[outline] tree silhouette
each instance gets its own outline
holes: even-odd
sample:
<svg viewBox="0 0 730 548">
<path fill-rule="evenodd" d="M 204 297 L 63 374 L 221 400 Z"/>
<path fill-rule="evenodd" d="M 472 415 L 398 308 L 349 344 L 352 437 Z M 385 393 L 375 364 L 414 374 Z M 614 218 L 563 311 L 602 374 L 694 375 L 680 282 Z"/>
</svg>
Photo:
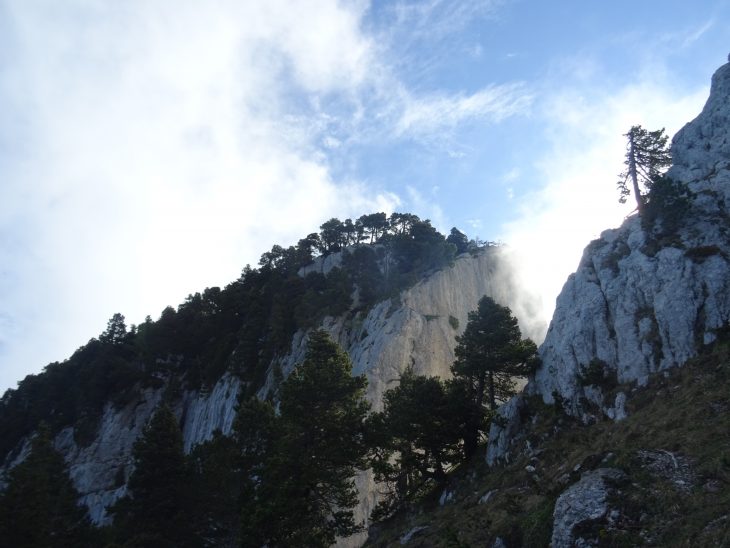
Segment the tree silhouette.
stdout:
<svg viewBox="0 0 730 548">
<path fill-rule="evenodd" d="M 625 161 L 626 168 L 619 176 L 619 180 L 617 184 L 620 194 L 619 202 L 624 204 L 631 193 L 627 182 L 631 180 L 633 192 L 639 213 L 643 213 L 645 193 L 649 191 L 654 180 L 663 173 L 665 169 L 671 165 L 671 156 L 667 145 L 668 137 L 664 133 L 664 129 L 653 131 L 649 131 L 636 124 L 626 135 L 627 141 Z"/>
<path fill-rule="evenodd" d="M 125 322 L 125 317 L 120 313 L 116 313 L 108 320 L 107 327 L 103 333 L 99 336 L 99 340 L 102 342 L 115 345 L 123 342 L 127 334 L 127 330 Z"/>
<path fill-rule="evenodd" d="M 355 523 L 352 510 L 358 500 L 353 478 L 356 470 L 364 468 L 366 451 L 363 423 L 370 406 L 364 398 L 366 379 L 362 376 L 353 377 L 351 363 L 346 353 L 321 330 L 310 334 L 305 360 L 282 385 L 280 415 L 275 419 L 264 403 L 241 407 L 245 415 L 239 418 L 239 436 L 249 432 L 246 436 L 252 448 L 244 457 L 252 477 L 256 477 L 254 488 L 244 508 L 242 529 L 244 546 L 331 546 L 337 536 L 348 536 L 362 529 L 360 524 Z"/>
<path fill-rule="evenodd" d="M 53 547 L 89 546 L 93 544 L 90 537 L 91 528 L 84 507 L 78 505 L 79 494 L 70 481 L 63 458 L 53 447 L 48 427 L 43 422 L 31 444 L 31 450 L 27 458 L 10 471 L 8 485 L 0 497 L 0 545 L 19 548 L 26 547 Z"/>
<path fill-rule="evenodd" d="M 162 405 L 155 413 L 145 428 L 142 437 L 135 442 L 133 452 L 135 468 L 128 482 L 129 494 L 117 502 L 111 509 L 115 516 L 115 523 L 120 539 L 134 546 L 167 547 L 195 546 L 191 529 L 193 524 L 188 485 L 189 472 L 183 450 L 182 435 L 176 418 L 168 406 Z"/>
<path fill-rule="evenodd" d="M 504 401 L 515 394 L 514 377 L 525 376 L 533 370 L 537 363 L 536 345 L 529 339 L 523 339 L 516 319 L 509 308 L 500 305 L 485 295 L 480 299 L 477 310 L 469 313 L 467 325 L 463 334 L 457 338 L 456 359 L 451 368 L 455 382 L 462 386 L 468 415 L 465 419 L 464 436 L 464 452 L 467 457 L 471 456 L 476 450 L 481 433 L 487 428 L 487 416 L 496 410 L 498 401 Z"/>
</svg>

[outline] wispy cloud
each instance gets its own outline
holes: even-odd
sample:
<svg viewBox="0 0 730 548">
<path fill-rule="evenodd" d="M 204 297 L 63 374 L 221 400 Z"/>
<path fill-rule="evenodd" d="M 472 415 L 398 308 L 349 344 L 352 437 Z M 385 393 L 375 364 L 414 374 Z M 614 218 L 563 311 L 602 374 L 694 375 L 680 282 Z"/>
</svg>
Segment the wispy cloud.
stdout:
<svg viewBox="0 0 730 548">
<path fill-rule="evenodd" d="M 397 23 L 415 30 L 412 35 L 415 39 L 426 33 L 432 38 L 446 35 L 457 31 L 478 18 L 496 16 L 500 7 L 504 4 L 504 0 L 430 0 L 422 1 L 399 1 L 392 8 L 396 16 Z"/>
<path fill-rule="evenodd" d="M 716 18 L 713 17 L 700 24 L 677 32 L 667 33 L 661 36 L 661 40 L 662 42 L 671 44 L 680 49 L 684 49 L 690 47 L 703 37 L 706 33 L 716 25 Z"/>
<path fill-rule="evenodd" d="M 500 86 L 490 86 L 470 95 L 457 94 L 448 96 L 444 95 L 416 98 L 406 97 L 402 113 L 396 125 L 397 135 L 431 136 L 450 130 L 462 123 L 477 121 L 498 122 L 508 117 L 518 114 L 526 114 L 533 100 L 532 95 L 520 83 Z"/>
</svg>

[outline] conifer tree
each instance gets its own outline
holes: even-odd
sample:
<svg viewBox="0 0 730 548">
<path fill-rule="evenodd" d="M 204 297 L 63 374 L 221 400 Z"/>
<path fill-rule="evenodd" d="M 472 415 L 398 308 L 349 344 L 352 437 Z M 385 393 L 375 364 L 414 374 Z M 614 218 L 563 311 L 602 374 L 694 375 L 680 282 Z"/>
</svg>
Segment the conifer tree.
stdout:
<svg viewBox="0 0 730 548">
<path fill-rule="evenodd" d="M 42 423 L 32 443 L 31 449 L 26 459 L 9 472 L 8 485 L 0 497 L 0 545 L 17 548 L 30 547 L 81 547 L 93 545 L 91 536 L 92 530 L 86 514 L 86 508 L 78 505 L 79 494 L 70 481 L 63 458 L 52 446 L 50 432 L 47 426 Z"/>
<path fill-rule="evenodd" d="M 125 318 L 121 313 L 116 313 L 108 320 L 107 327 L 103 333 L 99 336 L 99 340 L 102 342 L 114 345 L 122 343 L 127 335 L 127 330 L 125 322 Z"/>
<path fill-rule="evenodd" d="M 212 439 L 194 447 L 189 457 L 192 474 L 191 481 L 193 488 L 193 512 L 194 534 L 203 546 L 218 547 L 239 546 L 241 516 L 242 474 L 240 446 L 236 436 L 224 436 L 220 430 L 216 430 Z"/>
<path fill-rule="evenodd" d="M 169 547 L 196 546 L 191 529 L 193 523 L 189 487 L 189 472 L 183 450 L 183 438 L 176 418 L 167 405 L 162 405 L 153 415 L 140 438 L 134 443 L 133 453 L 135 468 L 128 482 L 129 494 L 114 505 L 111 510 L 115 515 L 115 523 L 120 539 L 131 546 L 148 547 Z"/>
<path fill-rule="evenodd" d="M 463 334 L 457 338 L 456 359 L 451 368 L 455 383 L 463 389 L 467 415 L 464 422 L 464 451 L 467 458 L 475 452 L 481 435 L 487 428 L 489 414 L 495 412 L 499 401 L 505 401 L 515 393 L 515 377 L 528 375 L 537 364 L 537 346 L 529 339 L 523 339 L 516 319 L 509 308 L 500 305 L 485 295 L 480 299 L 477 310 L 469 313 L 467 325 Z"/>
<path fill-rule="evenodd" d="M 358 501 L 353 477 L 357 469 L 364 469 L 366 452 L 363 423 L 370 406 L 364 398 L 366 380 L 363 376 L 352 377 L 352 364 L 345 352 L 322 331 L 315 331 L 310 335 L 305 360 L 282 385 L 280 415 L 268 432 L 271 437 L 260 444 L 265 461 L 259 463 L 260 476 L 256 477 L 255 504 L 249 505 L 244 520 L 243 546 L 260 546 L 265 544 L 271 547 L 306 546 L 317 547 L 331 545 L 337 536 L 348 536 L 360 530 L 362 525 L 355 523 L 352 510 Z"/>
<path fill-rule="evenodd" d="M 439 378 L 415 375 L 410 367 L 401 375 L 399 385 L 386 391 L 383 398 L 384 412 L 374 413 L 368 420 L 369 441 L 372 446 L 371 464 L 376 478 L 385 489 L 384 495 L 373 514 L 373 519 L 378 520 L 388 517 L 408 503 L 446 481 L 446 469 L 458 459 L 460 431 L 455 425 L 459 421 L 453 399 L 449 395 L 449 384 L 443 383 Z"/>
<path fill-rule="evenodd" d="M 620 194 L 619 202 L 624 204 L 631 191 L 627 184 L 630 178 L 639 213 L 643 213 L 645 193 L 649 191 L 654 180 L 661 175 L 664 170 L 671 165 L 671 155 L 667 146 L 668 136 L 664 134 L 664 129 L 653 131 L 649 131 L 637 125 L 631 127 L 630 131 L 624 135 L 627 139 L 625 162 L 626 168 L 619 176 L 620 178 L 617 184 Z M 645 189 L 643 193 L 641 187 Z"/>
</svg>

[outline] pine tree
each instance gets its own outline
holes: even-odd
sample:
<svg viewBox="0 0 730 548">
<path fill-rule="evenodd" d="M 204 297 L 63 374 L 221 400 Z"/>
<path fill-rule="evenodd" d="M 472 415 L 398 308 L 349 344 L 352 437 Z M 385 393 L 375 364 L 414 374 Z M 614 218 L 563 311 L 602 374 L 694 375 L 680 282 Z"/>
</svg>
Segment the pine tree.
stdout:
<svg viewBox="0 0 730 548">
<path fill-rule="evenodd" d="M 262 443 L 261 447 L 270 446 L 260 454 L 265 456 L 265 462 L 260 463 L 261 475 L 256 478 L 255 504 L 249 504 L 243 529 L 253 536 L 243 538 L 243 546 L 330 546 L 337 536 L 348 536 L 362 529 L 355 523 L 352 510 L 357 502 L 357 493 L 353 479 L 357 469 L 364 469 L 366 452 L 363 423 L 370 406 L 364 398 L 366 380 L 363 376 L 352 377 L 352 364 L 345 352 L 322 331 L 315 331 L 310 336 L 305 360 L 282 385 L 280 411 L 273 428 L 269 429 L 270 440 Z"/>
<path fill-rule="evenodd" d="M 508 307 L 501 306 L 485 295 L 480 299 L 477 310 L 469 313 L 467 325 L 463 334 L 457 338 L 456 359 L 451 368 L 456 386 L 461 386 L 467 405 L 464 430 L 464 452 L 468 458 L 475 452 L 481 435 L 487 428 L 489 414 L 495 411 L 499 401 L 505 401 L 515 393 L 515 377 L 528 375 L 537 363 L 536 346 L 530 339 L 522 339 L 517 320 Z"/>
<path fill-rule="evenodd" d="M 458 460 L 460 432 L 455 425 L 459 419 L 455 412 L 456 407 L 449 393 L 449 386 L 436 377 L 416 376 L 410 368 L 401 375 L 398 387 L 386 391 L 383 398 L 384 408 L 383 412 L 373 414 L 368 421 L 369 440 L 372 447 L 371 464 L 377 480 L 387 489 L 373 514 L 373 519 L 378 520 L 388 517 L 407 503 L 416 499 L 446 481 L 446 469 Z"/>
<path fill-rule="evenodd" d="M 0 497 L 0 545 L 17 548 L 29 547 L 83 547 L 92 545 L 92 530 L 86 514 L 86 508 L 78 505 L 79 494 L 70 482 L 63 457 L 53 448 L 49 428 L 42 424 L 32 443 L 30 452 L 26 458 L 9 472 L 8 485 Z"/>
<path fill-rule="evenodd" d="M 633 126 L 628 133 L 624 135 L 627 139 L 626 158 L 624 162 L 626 169 L 619 175 L 620 179 L 617 184 L 620 194 L 619 202 L 624 204 L 631 191 L 626 183 L 631 180 L 634 195 L 639 213 L 643 213 L 645 193 L 649 191 L 655 179 L 660 176 L 665 169 L 671 165 L 671 155 L 667 146 L 668 136 L 664 134 L 664 129 L 653 131 L 646 130 L 639 125 Z M 644 187 L 645 191 L 643 193 L 640 187 Z"/>
<path fill-rule="evenodd" d="M 231 547 L 239 545 L 241 518 L 242 471 L 240 446 L 235 436 L 225 436 L 218 429 L 211 439 L 194 447 L 189 457 L 192 474 L 191 483 L 193 487 L 193 508 L 194 534 L 201 542 L 202 546 L 219 547 Z"/>
<path fill-rule="evenodd" d="M 99 340 L 102 342 L 114 345 L 120 344 L 124 341 L 127 334 L 127 330 L 125 322 L 125 318 L 121 313 L 116 313 L 108 320 L 107 327 L 103 333 L 99 336 Z"/>
<path fill-rule="evenodd" d="M 129 494 L 114 505 L 111 510 L 115 517 L 115 527 L 121 540 L 129 545 L 137 547 L 169 547 L 196 546 L 191 529 L 192 523 L 191 494 L 189 488 L 189 472 L 183 450 L 182 436 L 177 420 L 168 406 L 162 405 L 154 414 L 140 438 L 134 444 L 133 453 L 135 468 L 128 482 Z"/>
</svg>

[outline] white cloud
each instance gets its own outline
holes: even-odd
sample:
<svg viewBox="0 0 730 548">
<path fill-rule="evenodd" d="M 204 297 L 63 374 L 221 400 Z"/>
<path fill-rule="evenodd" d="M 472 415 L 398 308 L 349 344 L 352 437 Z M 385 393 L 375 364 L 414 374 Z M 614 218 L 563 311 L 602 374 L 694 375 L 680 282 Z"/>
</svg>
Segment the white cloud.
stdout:
<svg viewBox="0 0 730 548">
<path fill-rule="evenodd" d="M 287 2 L 246 3 L 224 2 L 200 11 L 192 4 L 172 2 L 113 4 L 97 2 L 15 3 L 8 7 L 12 34 L 0 40 L 11 52 L 0 78 L 0 100 L 15 117 L 0 121 L 0 136 L 23 136 L 19 150 L 0 156 L 2 179 L 0 263 L 6 265 L 1 278 L 0 389 L 53 359 L 61 359 L 102 329 L 111 313 L 121 310 L 133 323 L 183 299 L 189 292 L 235 280 L 245 262 L 255 262 L 259 254 L 275 242 L 291 243 L 332 215 L 358 215 L 369 210 L 390 210 L 398 203 L 399 197 L 365 188 L 360 182 L 334 183 L 327 167 L 314 152 L 317 144 L 301 136 L 299 121 L 285 115 L 287 93 L 352 93 L 361 85 L 370 62 L 371 43 L 358 29 L 361 8 L 344 9 L 338 2 L 322 0 L 304 12 Z"/>
<path fill-rule="evenodd" d="M 498 122 L 510 116 L 524 113 L 529 109 L 533 96 L 520 84 L 509 84 L 500 86 L 490 86 L 470 95 L 439 95 L 418 98 L 404 97 L 405 107 L 396 126 L 396 132 L 400 135 L 431 136 L 449 130 L 466 121 L 484 120 L 494 122 Z"/>
<path fill-rule="evenodd" d="M 448 0 L 425 0 L 409 1 L 403 0 L 394 4 L 393 9 L 398 24 L 410 28 L 412 38 L 417 38 L 423 34 L 440 37 L 460 30 L 476 18 L 495 17 L 504 0 L 461 0 L 456 2 Z"/>
<path fill-rule="evenodd" d="M 490 86 L 470 95 L 438 93 L 420 96 L 398 79 L 386 46 L 361 28 L 368 3 L 325 0 L 296 4 L 282 0 L 247 2 L 228 0 L 206 4 L 166 1 L 113 3 L 89 0 L 63 2 L 10 2 L 4 9 L 0 98 L 5 116 L 0 119 L 0 265 L 0 390 L 53 359 L 62 359 L 100 330 L 117 310 L 135 323 L 207 285 L 224 285 L 275 242 L 290 244 L 331 216 L 357 216 L 368 211 L 393 211 L 402 198 L 357 181 L 334 181 L 325 155 L 359 140 L 392 138 L 425 140 L 474 119 L 499 121 L 528 105 L 529 96 L 520 86 Z M 493 8 L 494 2 L 470 3 L 459 8 L 433 2 L 452 26 Z M 407 197 L 440 228 L 444 223 L 441 209 L 409 190 Z"/>
<path fill-rule="evenodd" d="M 547 322 L 551 318 L 556 298 L 568 275 L 575 271 L 584 247 L 604 229 L 618 226 L 624 217 L 633 211 L 629 203 L 623 206 L 617 203 L 616 179 L 622 168 L 625 149 L 623 134 L 635 123 L 648 128 L 666 127 L 669 136 L 698 114 L 707 96 L 708 88 L 688 92 L 676 91 L 657 75 L 609 92 L 583 88 L 556 92 L 545 98 L 539 108 L 546 121 L 551 148 L 534 161 L 536 176 L 545 183 L 538 191 L 518 197 L 521 207 L 515 220 L 504 226 L 502 238 L 510 245 L 509 253 L 526 290 L 536 294 L 542 301 L 542 316 Z"/>
</svg>

